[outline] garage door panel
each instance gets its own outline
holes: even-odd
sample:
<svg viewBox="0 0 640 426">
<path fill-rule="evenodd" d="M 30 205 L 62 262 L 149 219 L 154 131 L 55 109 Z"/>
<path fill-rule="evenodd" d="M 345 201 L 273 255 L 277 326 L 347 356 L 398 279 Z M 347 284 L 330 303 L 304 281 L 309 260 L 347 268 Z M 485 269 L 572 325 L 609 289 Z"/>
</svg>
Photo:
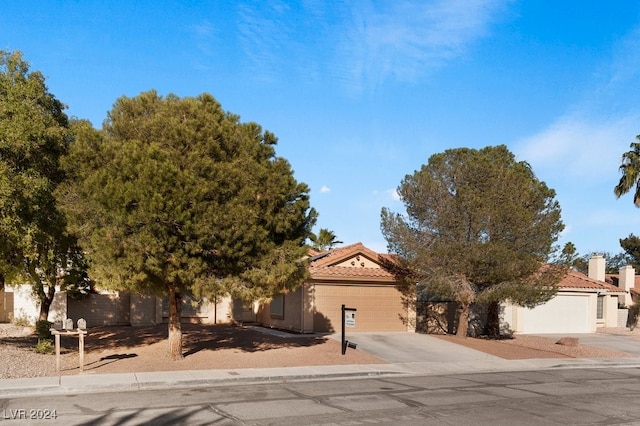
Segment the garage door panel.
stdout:
<svg viewBox="0 0 640 426">
<path fill-rule="evenodd" d="M 331 329 L 315 331 L 340 331 L 342 318 L 341 307 L 343 303 L 347 307 L 356 308 L 356 327 L 348 328 L 349 331 L 406 331 L 406 326 L 402 321 L 402 317 L 406 317 L 406 310 L 403 306 L 400 293 L 392 286 L 387 287 L 379 286 L 346 286 L 316 285 L 314 297 L 316 313 L 328 319 Z"/>
<path fill-rule="evenodd" d="M 577 295 L 558 295 L 546 303 L 538 306 L 532 309 L 524 309 L 522 317 L 523 324 L 522 333 L 590 333 L 589 296 Z"/>
</svg>

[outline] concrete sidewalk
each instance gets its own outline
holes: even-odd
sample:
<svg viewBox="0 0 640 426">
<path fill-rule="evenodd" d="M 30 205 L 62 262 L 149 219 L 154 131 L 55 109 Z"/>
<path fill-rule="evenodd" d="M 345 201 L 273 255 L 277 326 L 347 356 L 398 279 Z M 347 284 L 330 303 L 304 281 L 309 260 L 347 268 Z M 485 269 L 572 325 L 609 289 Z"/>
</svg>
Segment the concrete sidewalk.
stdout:
<svg viewBox="0 0 640 426">
<path fill-rule="evenodd" d="M 470 373 L 482 373 L 571 368 L 631 367 L 640 368 L 640 357 L 625 358 L 571 359 L 546 359 L 508 360 L 492 357 L 482 360 L 447 362 L 420 362 L 360 365 L 339 365 L 277 368 L 188 371 L 109 374 L 84 374 L 65 376 L 0 380 L 0 398 L 34 395 L 52 395 L 127 391 L 155 389 L 206 387 L 236 384 L 251 384 L 255 383 L 369 377 L 424 375 L 440 375 Z"/>
<path fill-rule="evenodd" d="M 105 392 L 194 387 L 207 387 L 234 384 L 247 384 L 264 382 L 314 380 L 367 377 L 423 375 L 442 375 L 468 373 L 483 373 L 564 368 L 640 367 L 640 352 L 628 351 L 634 356 L 627 358 L 562 358 L 507 360 L 424 334 L 406 333 L 355 333 L 346 337 L 358 343 L 358 348 L 388 362 L 387 364 L 337 365 L 272 368 L 255 368 L 216 370 L 199 370 L 106 374 L 83 373 L 75 375 L 17 379 L 0 379 L 0 398 L 40 394 L 69 394 Z M 617 337 L 593 335 L 589 343 L 611 348 L 622 349 L 625 339 Z M 333 334 L 331 338 L 341 340 L 340 334 Z M 272 333 L 277 331 L 266 330 L 263 332 Z"/>
</svg>

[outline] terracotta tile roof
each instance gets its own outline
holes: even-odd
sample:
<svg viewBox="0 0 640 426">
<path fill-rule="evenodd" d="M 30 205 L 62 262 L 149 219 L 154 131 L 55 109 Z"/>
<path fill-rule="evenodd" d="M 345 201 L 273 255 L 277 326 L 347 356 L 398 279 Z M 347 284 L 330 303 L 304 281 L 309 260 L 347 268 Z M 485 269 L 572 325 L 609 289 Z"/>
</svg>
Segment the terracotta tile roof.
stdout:
<svg viewBox="0 0 640 426">
<path fill-rule="evenodd" d="M 605 281 L 615 286 L 619 286 L 619 274 L 606 274 L 605 277 Z M 635 275 L 634 280 L 634 287 L 640 289 L 640 275 Z"/>
<path fill-rule="evenodd" d="M 382 267 L 362 267 L 340 266 L 339 264 L 355 256 L 363 256 L 372 262 L 379 265 L 385 260 L 389 259 L 388 255 L 381 255 L 369 249 L 359 242 L 357 243 L 323 252 L 311 257 L 310 268 L 311 279 L 318 279 L 322 278 L 333 279 L 345 279 L 349 280 L 358 279 L 370 279 L 376 281 L 395 281 L 394 275 Z"/>
<path fill-rule="evenodd" d="M 379 265 L 386 261 L 392 260 L 393 256 L 386 254 L 379 254 L 367 248 L 361 242 L 325 251 L 311 256 L 310 273 L 312 279 L 347 280 L 367 280 L 391 282 L 395 281 L 394 275 L 382 267 L 360 267 L 344 266 L 343 262 L 355 256 L 360 255 Z M 567 291 L 585 290 L 590 291 L 599 291 L 611 293 L 625 293 L 621 289 L 611 284 L 591 279 L 587 275 L 571 270 L 558 285 L 559 289 Z"/>
<path fill-rule="evenodd" d="M 575 271 L 570 271 L 560 282 L 558 285 L 559 289 L 566 290 L 583 290 L 600 291 L 612 293 L 623 293 L 625 291 L 611 284 L 593 279 L 582 273 Z"/>
<path fill-rule="evenodd" d="M 311 269 L 311 274 L 312 278 L 323 276 L 327 276 L 339 278 L 341 277 L 350 278 L 383 278 L 394 279 L 394 275 L 382 268 L 367 268 L 330 266 L 331 267 L 318 267 Z"/>
<path fill-rule="evenodd" d="M 373 251 L 367 248 L 360 242 L 342 247 L 329 250 L 318 254 L 312 258 L 311 267 L 325 266 L 337 263 L 346 258 L 359 254 L 361 254 L 367 257 L 371 260 L 376 261 L 379 255 Z"/>
</svg>

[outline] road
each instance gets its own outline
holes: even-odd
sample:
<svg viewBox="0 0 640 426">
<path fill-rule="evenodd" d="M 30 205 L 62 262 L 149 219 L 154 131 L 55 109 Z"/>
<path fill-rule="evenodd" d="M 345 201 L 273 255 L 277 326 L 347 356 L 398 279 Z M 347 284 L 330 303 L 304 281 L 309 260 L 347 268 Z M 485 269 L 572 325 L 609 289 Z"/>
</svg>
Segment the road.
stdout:
<svg viewBox="0 0 640 426">
<path fill-rule="evenodd" d="M 351 425 L 367 424 L 422 425 L 503 425 L 640 424 L 640 369 L 619 367 L 598 369 L 566 369 L 496 373 L 454 374 L 435 376 L 386 377 L 294 382 L 228 385 L 203 388 L 156 390 L 0 399 L 0 425 L 27 424 L 99 425 L 178 424 L 274 424 L 283 425 L 318 424 Z"/>
</svg>

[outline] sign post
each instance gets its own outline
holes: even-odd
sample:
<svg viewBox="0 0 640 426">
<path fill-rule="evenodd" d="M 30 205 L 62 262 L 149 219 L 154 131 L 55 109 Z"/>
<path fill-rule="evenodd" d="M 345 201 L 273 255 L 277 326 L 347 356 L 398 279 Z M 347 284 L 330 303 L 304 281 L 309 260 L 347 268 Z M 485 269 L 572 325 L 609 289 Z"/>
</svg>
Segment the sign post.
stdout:
<svg viewBox="0 0 640 426">
<path fill-rule="evenodd" d="M 356 348 L 356 344 L 352 342 L 347 342 L 345 334 L 345 327 L 355 327 L 356 324 L 355 319 L 355 312 L 358 310 L 355 308 L 347 308 L 343 303 L 342 308 L 342 340 L 341 344 L 342 350 L 342 355 L 345 355 L 347 346 L 354 349 Z"/>
</svg>

